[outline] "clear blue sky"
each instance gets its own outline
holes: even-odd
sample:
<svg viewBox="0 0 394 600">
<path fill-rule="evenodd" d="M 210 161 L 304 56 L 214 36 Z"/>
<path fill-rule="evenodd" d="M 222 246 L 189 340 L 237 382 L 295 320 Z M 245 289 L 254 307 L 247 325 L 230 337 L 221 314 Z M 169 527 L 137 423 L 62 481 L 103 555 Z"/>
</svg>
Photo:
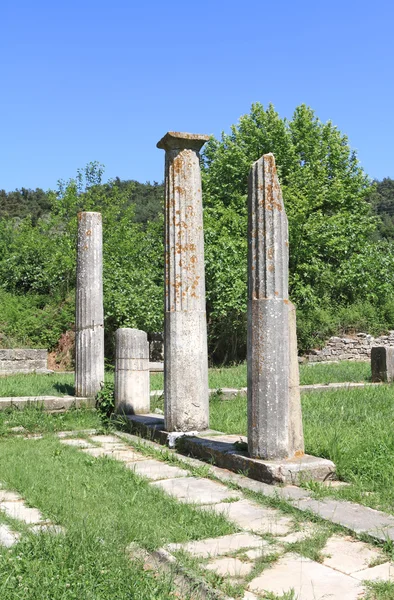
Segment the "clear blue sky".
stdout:
<svg viewBox="0 0 394 600">
<path fill-rule="evenodd" d="M 281 116 L 290 116 L 300 102 L 310 105 L 323 121 L 331 119 L 349 139 L 367 173 L 373 178 L 394 177 L 394 34 L 394 3 L 389 0 L 333 0 L 329 2 L 282 0 L 143 1 L 129 0 L 95 1 L 3 0 L 0 4 L 1 33 L 0 38 L 0 187 L 9 190 L 19 187 L 54 188 L 58 179 L 73 177 L 77 169 L 94 160 L 104 163 L 106 177 L 162 181 L 164 154 L 154 146 L 168 129 L 218 135 L 249 110 L 252 102 L 273 103 Z"/>
</svg>

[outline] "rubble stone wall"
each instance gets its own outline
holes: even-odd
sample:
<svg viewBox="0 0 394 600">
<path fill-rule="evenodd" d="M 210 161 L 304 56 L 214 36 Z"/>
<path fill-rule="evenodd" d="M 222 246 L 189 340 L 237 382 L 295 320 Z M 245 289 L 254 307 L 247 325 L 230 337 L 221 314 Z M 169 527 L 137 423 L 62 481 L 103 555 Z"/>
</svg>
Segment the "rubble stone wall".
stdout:
<svg viewBox="0 0 394 600">
<path fill-rule="evenodd" d="M 342 337 L 331 337 L 328 341 L 325 347 L 320 350 L 312 350 L 306 358 L 311 362 L 336 361 L 348 360 L 357 361 L 365 361 L 370 360 L 372 346 L 394 347 L 394 331 L 390 331 L 388 334 L 377 337 L 364 333 L 360 333 Z"/>
</svg>

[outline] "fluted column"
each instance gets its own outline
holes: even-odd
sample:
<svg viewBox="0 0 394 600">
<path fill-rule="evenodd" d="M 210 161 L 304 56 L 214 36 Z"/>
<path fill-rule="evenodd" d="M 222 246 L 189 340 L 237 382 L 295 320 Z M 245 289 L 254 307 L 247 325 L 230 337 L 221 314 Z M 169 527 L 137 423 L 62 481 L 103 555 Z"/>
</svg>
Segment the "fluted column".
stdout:
<svg viewBox="0 0 394 600">
<path fill-rule="evenodd" d="M 166 150 L 165 167 L 165 343 L 164 366 L 165 420 L 166 431 L 183 431 L 202 430 L 208 427 L 209 415 L 207 341 L 205 293 L 204 248 L 201 180 L 199 150 L 210 137 L 203 135 L 169 132 L 158 142 L 157 147 Z"/>
<path fill-rule="evenodd" d="M 115 337 L 116 343 L 115 377 L 115 411 L 120 414 L 132 414 L 149 413 L 150 409 L 150 383 L 149 360 L 149 345 L 146 332 L 137 329 L 127 328 L 121 328 L 116 331 Z"/>
<path fill-rule="evenodd" d="M 102 218 L 100 213 L 94 212 L 80 212 L 78 217 L 77 264 L 76 293 L 76 312 L 75 371 L 75 393 L 77 397 L 94 397 L 104 381 L 104 332 L 102 262 Z"/>
<path fill-rule="evenodd" d="M 288 286 L 288 226 L 273 154 L 266 154 L 252 165 L 249 180 L 248 209 L 249 213 L 248 236 L 248 414 L 248 448 L 251 456 L 266 459 L 276 459 L 289 457 L 290 452 L 289 419 L 289 313 Z"/>
</svg>

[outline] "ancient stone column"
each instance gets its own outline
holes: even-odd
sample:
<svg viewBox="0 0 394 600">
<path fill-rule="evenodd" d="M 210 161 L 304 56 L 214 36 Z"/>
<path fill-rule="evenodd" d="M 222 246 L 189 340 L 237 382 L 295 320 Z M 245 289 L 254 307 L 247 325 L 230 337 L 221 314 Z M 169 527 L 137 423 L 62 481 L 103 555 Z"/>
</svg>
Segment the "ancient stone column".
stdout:
<svg viewBox="0 0 394 600">
<path fill-rule="evenodd" d="M 120 414 L 140 414 L 149 413 L 150 409 L 150 383 L 149 360 L 149 345 L 146 332 L 137 329 L 127 328 L 121 328 L 116 331 L 115 337 L 116 345 L 115 376 L 115 411 Z"/>
<path fill-rule="evenodd" d="M 78 217 L 77 264 L 76 293 L 76 320 L 75 329 L 76 333 L 75 346 L 75 391 L 76 397 L 94 397 L 104 381 L 104 325 L 103 302 L 102 259 L 102 218 L 100 213 L 94 212 L 80 212 Z"/>
<path fill-rule="evenodd" d="M 392 383 L 394 380 L 394 347 L 372 347 L 371 352 L 371 362 L 372 382 L 376 383 L 381 382 Z"/>
<path fill-rule="evenodd" d="M 248 430 L 248 449 L 251 456 L 264 459 L 281 459 L 294 456 L 295 452 L 303 452 L 302 428 L 291 422 L 291 414 L 300 416 L 299 398 L 294 385 L 299 370 L 292 357 L 292 381 L 290 382 L 290 356 L 289 311 L 291 307 L 288 297 L 288 226 L 273 154 L 266 154 L 252 165 L 249 180 L 248 209 L 249 213 L 248 234 Z M 292 340 L 293 354 L 297 343 Z"/>
<path fill-rule="evenodd" d="M 164 366 L 165 422 L 166 431 L 200 431 L 208 427 L 209 415 L 207 343 L 205 292 L 204 250 L 201 181 L 199 151 L 209 136 L 184 133 L 169 132 L 158 142 L 157 147 L 166 150 L 165 167 L 165 343 Z"/>
</svg>

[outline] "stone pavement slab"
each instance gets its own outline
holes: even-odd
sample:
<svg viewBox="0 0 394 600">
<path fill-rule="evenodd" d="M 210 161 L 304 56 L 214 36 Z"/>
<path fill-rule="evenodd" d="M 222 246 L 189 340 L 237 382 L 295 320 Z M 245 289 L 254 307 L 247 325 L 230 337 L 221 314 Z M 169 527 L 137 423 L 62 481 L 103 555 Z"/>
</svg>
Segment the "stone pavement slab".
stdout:
<svg viewBox="0 0 394 600">
<path fill-rule="evenodd" d="M 270 568 L 265 569 L 262 574 L 251 581 L 248 586 L 249 590 L 256 593 L 270 592 L 279 596 L 294 589 L 296 600 L 358 600 L 362 588 L 361 584 L 350 576 L 343 574 L 311 560 L 294 554 L 286 554 Z"/>
<path fill-rule="evenodd" d="M 254 594 L 252 592 L 246 591 L 244 595 L 242 600 L 259 600 L 259 598 Z"/>
<path fill-rule="evenodd" d="M 127 467 L 139 475 L 144 476 L 152 480 L 159 480 L 171 478 L 187 477 L 189 476 L 189 472 L 176 466 L 171 465 L 152 459 L 140 461 L 127 464 Z"/>
<path fill-rule="evenodd" d="M 0 510 L 4 511 L 9 517 L 25 522 L 27 524 L 37 524 L 43 521 L 42 515 L 38 509 L 34 508 L 27 507 L 23 502 L 2 502 L 0 505 Z"/>
<path fill-rule="evenodd" d="M 352 572 L 352 577 L 360 581 L 367 580 L 375 581 L 377 580 L 394 581 L 394 563 L 387 562 L 376 566 L 356 572 Z"/>
<path fill-rule="evenodd" d="M 106 443 L 109 444 L 113 443 L 114 444 L 119 444 L 119 438 L 115 436 L 111 435 L 92 435 L 90 439 L 94 442 L 102 444 Z"/>
<path fill-rule="evenodd" d="M 150 483 L 162 488 L 167 493 L 174 496 L 183 502 L 201 504 L 212 504 L 222 502 L 228 499 L 237 499 L 241 496 L 236 492 L 229 490 L 226 486 L 207 479 L 191 477 L 186 478 L 170 479 Z"/>
<path fill-rule="evenodd" d="M 0 545 L 8 548 L 14 545 L 19 540 L 20 536 L 18 533 L 12 531 L 7 525 L 1 523 L 0 528 Z"/>
<path fill-rule="evenodd" d="M 9 502 L 17 501 L 21 500 L 21 498 L 18 494 L 14 492 L 1 489 L 0 490 L 0 502 L 11 501 Z"/>
<path fill-rule="evenodd" d="M 165 547 L 171 552 L 182 550 L 200 558 L 206 558 L 219 556 L 236 552 L 242 549 L 258 548 L 268 543 L 259 537 L 249 533 L 238 533 L 236 534 L 228 535 L 210 539 L 205 539 L 198 541 L 194 541 L 183 543 L 171 543 Z"/>
<path fill-rule="evenodd" d="M 355 540 L 349 536 L 345 537 L 337 535 L 333 535 L 327 542 L 321 553 L 327 557 L 323 560 L 323 564 L 336 570 L 346 574 L 351 574 L 357 571 L 368 568 L 372 563 L 382 559 L 383 555 L 379 550 L 360 541 Z"/>
<path fill-rule="evenodd" d="M 303 511 L 308 510 L 316 514 L 325 519 L 341 525 L 357 533 L 365 533 L 382 541 L 389 539 L 394 540 L 394 516 L 388 515 L 382 512 L 357 504 L 345 501 L 339 501 L 332 499 L 317 500 L 310 498 L 303 498 L 297 502 L 293 502 L 293 505 Z"/>
<path fill-rule="evenodd" d="M 60 440 L 60 443 L 71 446 L 82 448 L 95 447 L 85 439 L 73 438 L 64 438 Z"/>
<path fill-rule="evenodd" d="M 130 449 L 120 450 L 116 449 L 112 451 L 104 450 L 106 456 L 126 463 L 137 461 L 145 461 L 147 457 Z"/>
<path fill-rule="evenodd" d="M 257 533 L 264 534 L 269 533 L 273 535 L 285 535 L 289 533 L 293 526 L 293 520 L 285 516 L 278 510 L 271 508 L 267 508 L 248 500 L 244 499 L 233 503 L 223 503 L 217 504 L 211 509 L 223 515 L 244 529 Z"/>
<path fill-rule="evenodd" d="M 253 563 L 241 561 L 239 558 L 227 557 L 223 557 L 214 560 L 209 563 L 205 567 L 205 569 L 213 571 L 219 575 L 223 577 L 242 578 L 247 576 L 252 570 L 254 566 Z"/>
</svg>

